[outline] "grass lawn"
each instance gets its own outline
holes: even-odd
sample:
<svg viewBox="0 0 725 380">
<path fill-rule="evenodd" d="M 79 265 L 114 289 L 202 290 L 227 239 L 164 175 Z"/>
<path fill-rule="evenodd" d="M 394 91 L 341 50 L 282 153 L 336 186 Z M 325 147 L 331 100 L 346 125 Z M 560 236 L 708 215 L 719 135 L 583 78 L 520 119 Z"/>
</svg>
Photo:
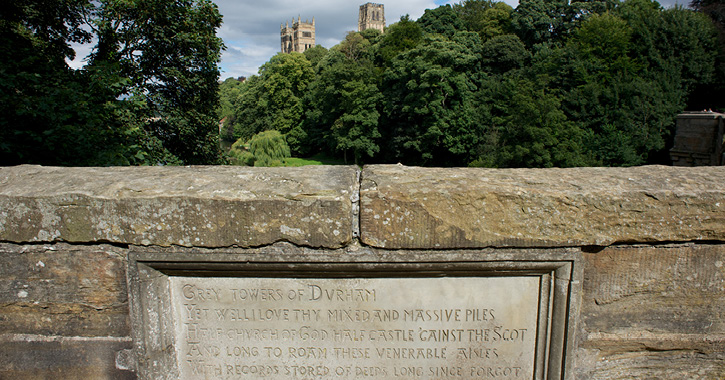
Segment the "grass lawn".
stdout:
<svg viewBox="0 0 725 380">
<path fill-rule="evenodd" d="M 297 167 L 311 165 L 345 165 L 345 163 L 341 160 L 327 156 L 321 153 L 320 153 L 308 158 L 286 158 L 284 166 L 287 167 Z"/>
</svg>

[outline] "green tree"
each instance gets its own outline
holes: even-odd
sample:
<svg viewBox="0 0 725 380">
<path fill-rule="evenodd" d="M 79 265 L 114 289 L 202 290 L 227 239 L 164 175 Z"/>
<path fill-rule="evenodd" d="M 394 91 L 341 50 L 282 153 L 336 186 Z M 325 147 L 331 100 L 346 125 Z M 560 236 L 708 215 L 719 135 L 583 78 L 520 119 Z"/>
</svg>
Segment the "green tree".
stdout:
<svg viewBox="0 0 725 380">
<path fill-rule="evenodd" d="M 531 60 L 531 54 L 526 48 L 522 41 L 515 35 L 502 35 L 491 38 L 482 45 L 482 57 L 481 62 L 485 70 L 492 73 L 499 74 L 524 67 Z"/>
<path fill-rule="evenodd" d="M 564 16 L 568 13 L 568 1 L 564 0 L 547 1 L 543 0 L 521 0 L 515 12 L 512 16 L 512 25 L 517 34 L 529 47 L 539 43 L 557 41 L 559 37 L 562 33 L 565 22 Z"/>
<path fill-rule="evenodd" d="M 693 0 L 690 4 L 692 8 L 709 16 L 718 31 L 719 43 L 719 53 L 717 59 L 717 70 L 715 83 L 709 86 L 703 86 L 694 91 L 694 94 L 700 94 L 700 98 L 691 99 L 692 105 L 698 109 L 712 108 L 725 113 L 725 100 L 716 94 L 725 93 L 725 2 L 718 0 Z"/>
<path fill-rule="evenodd" d="M 694 12 L 677 7 L 665 10 L 655 2 L 647 0 L 629 0 L 608 11 L 587 14 L 567 27 L 559 36 L 550 36 L 555 42 L 542 43 L 534 47 L 531 61 L 516 74 L 534 83 L 534 88 L 546 88 L 548 93 L 560 100 L 560 110 L 581 130 L 582 153 L 588 164 L 614 166 L 667 162 L 667 149 L 673 130 L 675 116 L 686 108 L 688 97 L 702 84 L 712 81 L 714 62 L 712 54 L 712 32 Z M 601 5 L 599 9 L 612 8 L 607 4 Z"/>
<path fill-rule="evenodd" d="M 576 30 L 570 42 L 576 53 L 579 60 L 586 64 L 588 72 L 579 71 L 585 76 L 582 80 L 589 83 L 596 82 L 606 85 L 611 81 L 613 76 L 633 73 L 638 70 L 638 64 L 630 57 L 631 49 L 631 29 L 624 20 L 610 13 L 593 16 L 583 23 L 581 27 Z M 596 77 L 585 77 L 588 75 L 593 75 Z"/>
<path fill-rule="evenodd" d="M 50 165 L 95 165 L 109 163 L 124 163 L 134 155 L 124 150 L 123 144 L 127 144 L 125 130 L 120 129 L 112 117 L 115 87 L 119 82 L 96 83 L 96 73 L 71 70 L 65 60 L 74 58 L 75 54 L 69 43 L 89 43 L 92 35 L 82 27 L 92 11 L 91 2 L 83 0 L 49 1 L 45 0 L 23 0 L 6 3 L 0 17 L 0 165 L 31 163 Z"/>
<path fill-rule="evenodd" d="M 386 126 L 384 139 L 389 144 L 385 152 L 390 156 L 386 160 L 414 164 L 446 166 L 465 165 L 471 160 L 482 133 L 479 113 L 476 107 L 475 94 L 479 87 L 480 75 L 480 38 L 476 32 L 458 32 L 451 40 L 442 35 L 428 35 L 417 47 L 399 55 L 393 59 L 392 67 L 385 72 L 383 86 L 386 101 L 385 106 Z"/>
<path fill-rule="evenodd" d="M 370 61 L 372 54 L 371 45 L 372 47 L 372 42 L 361 33 L 355 32 L 349 32 L 346 37 L 345 40 L 335 47 L 337 51 L 343 53 L 348 60 L 355 62 Z"/>
<path fill-rule="evenodd" d="M 290 149 L 284 137 L 279 131 L 273 130 L 266 130 L 255 135 L 250 139 L 245 141 L 241 139 L 237 140 L 231 147 L 228 153 L 231 163 L 235 165 L 264 167 L 277 166 L 283 166 L 285 159 L 291 156 Z"/>
<path fill-rule="evenodd" d="M 362 37 L 363 38 L 368 41 L 369 41 L 371 45 L 375 45 L 382 37 L 383 33 L 380 30 L 372 28 L 369 28 L 359 32 Z"/>
<path fill-rule="evenodd" d="M 1 45 L 0 104 L 0 153 L 3 163 L 33 163 L 69 165 L 97 165 L 159 163 L 218 163 L 216 114 L 218 63 L 221 40 L 214 35 L 222 20 L 215 6 L 207 0 L 100 1 L 78 0 L 21 0 L 10 3 L 0 19 Z M 65 60 L 75 56 L 69 43 L 87 43 L 95 33 L 97 44 L 87 66 L 78 70 L 71 70 Z"/>
<path fill-rule="evenodd" d="M 674 127 L 674 117 L 685 109 L 688 95 L 699 83 L 708 82 L 712 76 L 714 60 L 706 47 L 713 42 L 701 36 L 708 31 L 703 23 L 696 20 L 694 12 L 680 8 L 664 10 L 656 3 L 646 0 L 633 0 L 625 3 L 614 12 L 591 16 L 576 29 L 564 49 L 568 51 L 569 59 L 562 66 L 568 67 L 569 75 L 565 86 L 558 85 L 564 91 L 563 102 L 564 110 L 572 119 L 580 122 L 586 133 L 584 144 L 599 165 L 632 165 L 666 162 L 666 148 Z"/>
<path fill-rule="evenodd" d="M 268 130 L 256 134 L 249 142 L 249 151 L 254 157 L 254 166 L 282 166 L 285 159 L 291 156 L 289 147 L 284 137 L 279 131 L 273 130 Z"/>
<path fill-rule="evenodd" d="M 464 23 L 467 30 L 477 32 L 484 42 L 491 38 L 502 35 L 512 33 L 511 17 L 514 11 L 512 7 L 503 2 L 498 2 L 490 0 L 465 0 L 460 3 L 453 5 L 453 8 Z"/>
<path fill-rule="evenodd" d="M 242 81 L 235 78 L 228 78 L 219 85 L 219 97 L 220 101 L 217 113 L 217 119 L 223 122 L 223 127 L 220 133 L 220 137 L 226 141 L 233 142 L 234 126 L 236 118 L 235 113 L 235 104 L 238 98 L 241 94 Z"/>
<path fill-rule="evenodd" d="M 416 22 L 410 20 L 408 14 L 401 17 L 399 22 L 393 24 L 387 27 L 386 31 L 382 38 L 378 43 L 378 51 L 379 61 L 386 67 L 396 55 L 413 48 L 423 39 L 423 31 L 420 25 Z"/>
<path fill-rule="evenodd" d="M 530 47 L 541 43 L 554 44 L 559 43 L 566 39 L 573 30 L 590 16 L 612 10 L 618 4 L 618 0 L 581 0 L 577 1 L 557 0 L 552 1 L 546 0 L 521 0 L 512 17 L 512 26 L 517 35 Z"/>
<path fill-rule="evenodd" d="M 256 134 L 266 130 L 276 130 L 295 139 L 288 141 L 293 150 L 298 152 L 306 136 L 299 128 L 303 113 L 302 97 L 306 91 L 308 85 L 315 75 L 310 62 L 302 53 L 278 53 L 260 68 L 259 75 L 249 78 L 241 88 L 241 93 L 235 105 L 236 111 L 235 137 L 247 140 Z"/>
<path fill-rule="evenodd" d="M 375 155 L 379 150 L 379 142 L 380 134 L 378 130 L 380 115 L 378 108 L 382 98 L 378 85 L 380 74 L 374 63 L 373 44 L 360 33 L 350 33 L 342 43 L 332 49 L 318 67 L 316 80 L 311 84 L 307 102 L 309 106 L 304 125 L 307 132 L 327 150 L 334 154 L 342 154 L 346 161 L 350 152 L 356 164 Z M 377 38 L 370 33 L 370 37 Z"/>
<path fill-rule="evenodd" d="M 583 166 L 589 164 L 582 151 L 582 140 L 583 134 L 577 124 L 568 119 L 562 110 L 559 98 L 542 88 L 537 88 L 534 82 L 524 79 L 506 79 L 495 93 L 494 115 L 493 122 L 497 130 L 498 141 L 494 141 L 497 146 L 495 162 L 497 167 L 562 167 Z"/>
<path fill-rule="evenodd" d="M 316 45 L 316 46 L 308 49 L 303 53 L 306 58 L 310 61 L 312 68 L 316 67 L 318 63 L 322 60 L 329 50 L 320 45 Z"/>
<path fill-rule="evenodd" d="M 255 162 L 255 158 L 253 154 L 249 151 L 248 146 L 248 141 L 246 141 L 239 139 L 231 145 L 230 149 L 227 153 L 229 163 L 233 165 L 244 166 L 254 166 Z"/>
<path fill-rule="evenodd" d="M 483 28 L 483 21 L 485 12 L 494 7 L 495 1 L 491 0 L 464 0 L 459 3 L 453 4 L 452 8 L 463 22 L 469 31 L 477 31 Z"/>
<path fill-rule="evenodd" d="M 682 8 L 678 6 L 665 11 L 664 16 L 668 27 L 665 31 L 671 48 L 666 54 L 671 54 L 670 59 L 674 62 L 679 62 L 681 66 L 678 66 L 687 95 L 687 106 L 688 110 L 717 109 L 725 109 L 725 100 L 721 95 L 725 89 L 725 44 L 725 40 L 718 41 L 717 23 L 712 23 L 705 14 Z"/>
<path fill-rule="evenodd" d="M 130 83 L 122 92 L 143 105 L 143 111 L 137 115 L 147 138 L 162 146 L 167 160 L 191 164 L 218 163 L 220 158 L 218 147 L 218 123 L 216 112 L 218 101 L 218 64 L 223 41 L 215 35 L 222 19 L 215 4 L 208 0 L 131 0 L 125 1 L 101 0 L 95 14 L 94 25 L 98 38 L 98 44 L 91 58 L 90 66 L 109 68 L 117 64 L 122 76 L 129 79 Z"/>
<path fill-rule="evenodd" d="M 621 165 L 628 166 L 641 164 L 647 161 L 650 151 L 664 148 L 662 123 L 667 124 L 666 118 L 671 118 L 673 110 L 657 107 L 664 105 L 657 100 L 663 100 L 667 97 L 652 81 L 642 77 L 644 67 L 631 57 L 633 48 L 632 41 L 633 31 L 626 21 L 610 13 L 590 17 L 574 33 L 568 45 L 573 55 L 569 64 L 573 67 L 570 79 L 572 87 L 566 94 L 565 100 L 568 113 L 581 122 L 586 132 L 583 143 L 598 165 L 617 166 Z"/>
<path fill-rule="evenodd" d="M 643 70 L 637 75 L 647 84 L 636 87 L 642 88 L 646 95 L 658 97 L 644 104 L 653 104 L 654 114 L 664 115 L 665 120 L 648 119 L 648 124 L 655 124 L 664 143 L 658 144 L 661 156 L 666 156 L 666 142 L 671 139 L 674 129 L 674 116 L 688 108 L 701 109 L 714 99 L 719 98 L 716 92 L 703 91 L 715 80 L 716 32 L 708 19 L 702 14 L 678 6 L 664 10 L 656 2 L 645 0 L 629 0 L 617 8 L 617 15 L 626 21 L 631 29 L 631 56 L 643 65 Z M 645 112 L 631 117 L 641 117 L 650 113 Z M 632 80 L 631 85 L 637 83 Z M 698 93 L 701 98 L 697 99 Z"/>
<path fill-rule="evenodd" d="M 687 91 L 698 83 L 706 83 L 714 78 L 716 43 L 716 32 L 704 15 L 681 7 L 675 7 L 665 10 L 656 2 L 649 0 L 629 0 L 617 8 L 617 15 L 626 21 L 632 31 L 632 54 L 641 58 L 651 74 L 657 75 L 665 72 L 675 80 L 681 80 Z"/>
<path fill-rule="evenodd" d="M 689 5 L 694 9 L 698 11 L 703 12 L 709 16 L 713 21 L 721 34 L 725 34 L 725 3 L 720 0 L 692 0 Z"/>
<path fill-rule="evenodd" d="M 426 9 L 421 17 L 417 21 L 425 33 L 441 34 L 451 39 L 457 32 L 466 30 L 464 23 L 459 16 L 450 5 L 444 5 L 434 9 Z"/>
</svg>

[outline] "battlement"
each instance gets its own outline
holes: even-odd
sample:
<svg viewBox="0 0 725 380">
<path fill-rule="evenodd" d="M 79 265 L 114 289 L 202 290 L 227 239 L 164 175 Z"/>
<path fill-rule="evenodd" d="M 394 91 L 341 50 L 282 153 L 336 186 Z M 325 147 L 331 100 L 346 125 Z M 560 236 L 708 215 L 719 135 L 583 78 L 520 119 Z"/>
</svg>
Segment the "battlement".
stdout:
<svg viewBox="0 0 725 380">
<path fill-rule="evenodd" d="M 308 20 L 302 21 L 299 15 L 296 21 L 293 18 L 291 26 L 288 21 L 280 26 L 281 46 L 281 52 L 286 53 L 297 52 L 302 53 L 306 50 L 315 46 L 316 45 L 315 18 L 313 17 L 311 22 Z"/>
<path fill-rule="evenodd" d="M 369 29 L 376 29 L 383 32 L 386 25 L 385 19 L 384 6 L 383 4 L 373 3 L 367 3 L 360 6 L 358 25 L 358 31 L 360 32 Z"/>
</svg>

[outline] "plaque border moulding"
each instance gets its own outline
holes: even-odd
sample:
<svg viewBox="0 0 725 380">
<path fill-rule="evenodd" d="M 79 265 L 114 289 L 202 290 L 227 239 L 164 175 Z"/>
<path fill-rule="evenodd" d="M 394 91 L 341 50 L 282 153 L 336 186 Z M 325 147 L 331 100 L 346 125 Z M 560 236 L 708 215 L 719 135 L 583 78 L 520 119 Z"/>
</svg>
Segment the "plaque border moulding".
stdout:
<svg viewBox="0 0 725 380">
<path fill-rule="evenodd" d="M 578 320 L 582 278 L 581 253 L 574 249 L 498 250 L 479 250 L 435 251 L 375 251 L 367 253 L 307 253 L 262 255 L 258 252 L 244 253 L 195 253 L 133 252 L 129 253 L 128 282 L 130 297 L 130 310 L 138 379 L 179 379 L 180 373 L 176 351 L 175 332 L 169 276 L 194 277 L 328 278 L 391 278 L 410 277 L 421 278 L 456 277 L 539 276 L 541 280 L 534 373 L 533 380 L 572 379 L 576 325 Z"/>
</svg>

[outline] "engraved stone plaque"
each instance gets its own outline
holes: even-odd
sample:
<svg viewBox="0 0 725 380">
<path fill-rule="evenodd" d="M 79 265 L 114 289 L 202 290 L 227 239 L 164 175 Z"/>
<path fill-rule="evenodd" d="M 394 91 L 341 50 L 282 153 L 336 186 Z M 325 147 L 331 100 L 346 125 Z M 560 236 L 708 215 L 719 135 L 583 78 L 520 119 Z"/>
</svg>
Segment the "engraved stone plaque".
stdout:
<svg viewBox="0 0 725 380">
<path fill-rule="evenodd" d="M 208 375 L 287 379 L 330 377 L 344 379 L 402 377 L 427 379 L 440 378 L 504 377 L 526 379 L 533 379 L 539 294 L 539 278 L 533 277 L 334 279 L 222 278 L 171 277 L 171 297 L 176 322 L 177 352 L 182 378 L 204 378 Z"/>
<path fill-rule="evenodd" d="M 529 379 L 562 378 L 566 337 L 566 313 L 568 300 L 555 296 L 564 289 L 556 280 L 557 274 L 572 275 L 568 263 L 515 262 L 460 263 L 440 269 L 440 264 L 381 264 L 373 267 L 354 264 L 258 264 L 252 270 L 240 263 L 164 263 L 138 261 L 137 266 L 138 286 L 133 288 L 135 323 L 141 321 L 144 331 L 136 336 L 140 378 L 227 379 L 468 379 L 476 378 Z M 196 265 L 204 270 L 191 270 Z"/>
</svg>

